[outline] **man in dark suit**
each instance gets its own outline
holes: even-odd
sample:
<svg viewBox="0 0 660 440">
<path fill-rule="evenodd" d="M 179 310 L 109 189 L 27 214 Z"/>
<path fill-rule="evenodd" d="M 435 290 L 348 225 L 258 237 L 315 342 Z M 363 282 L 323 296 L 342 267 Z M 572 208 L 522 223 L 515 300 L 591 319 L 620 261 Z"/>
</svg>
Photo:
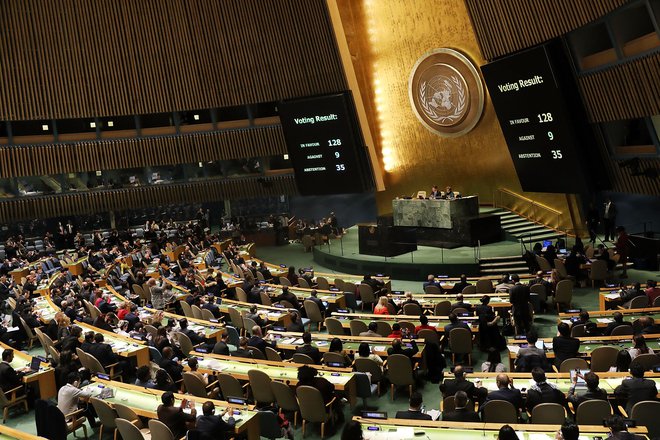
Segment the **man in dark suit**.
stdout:
<svg viewBox="0 0 660 440">
<path fill-rule="evenodd" d="M 254 347 L 258 349 L 266 356 L 265 348 L 268 346 L 275 349 L 275 342 L 270 343 L 264 340 L 262 334 L 261 328 L 258 326 L 254 326 L 252 329 L 252 335 L 248 342 L 248 346 Z"/>
<path fill-rule="evenodd" d="M 528 304 L 530 299 L 530 291 L 529 286 L 521 284 L 518 274 L 511 275 L 511 280 L 514 284 L 509 291 L 509 300 L 512 305 L 514 322 L 518 331 L 527 332 L 531 326 L 532 316 L 531 316 Z"/>
<path fill-rule="evenodd" d="M 214 317 L 214 318 L 218 319 L 222 316 L 220 311 L 219 308 L 215 302 L 215 297 L 209 297 L 207 301 L 202 305 L 202 308 L 210 311 Z"/>
<path fill-rule="evenodd" d="M 389 356 L 396 354 L 402 354 L 408 357 L 412 360 L 412 357 L 419 352 L 419 349 L 414 338 L 411 342 L 411 347 L 404 347 L 400 339 L 396 338 L 391 341 L 391 347 L 387 351 Z"/>
<path fill-rule="evenodd" d="M 371 277 L 371 275 L 364 275 L 363 279 L 360 284 L 366 284 L 372 287 L 374 293 L 375 293 L 384 287 L 384 283 L 380 280 Z"/>
<path fill-rule="evenodd" d="M 158 366 L 168 373 L 173 381 L 177 382 L 182 379 L 182 374 L 184 367 L 178 362 L 173 359 L 173 351 L 171 347 L 164 347 L 162 351 L 162 359 Z"/>
<path fill-rule="evenodd" d="M 468 282 L 467 281 L 467 277 L 464 273 L 460 277 L 460 281 L 454 284 L 452 291 L 454 293 L 461 293 L 465 287 L 469 286 L 472 284 Z"/>
<path fill-rule="evenodd" d="M 261 295 L 261 291 L 259 287 L 255 285 L 246 291 L 247 300 L 249 303 L 256 304 L 262 304 Z"/>
<path fill-rule="evenodd" d="M 474 384 L 465 378 L 463 366 L 459 365 L 454 367 L 454 379 L 446 379 L 439 387 L 442 394 L 443 398 L 454 395 L 459 391 L 465 392 L 469 398 L 474 398 L 476 395 L 476 388 Z"/>
<path fill-rule="evenodd" d="M 571 358 L 577 357 L 580 345 L 580 340 L 570 336 L 570 328 L 567 323 L 562 322 L 557 325 L 559 335 L 553 338 L 553 351 L 555 354 L 555 364 L 558 368 L 564 360 Z"/>
<path fill-rule="evenodd" d="M 5 392 L 23 385 L 22 379 L 25 375 L 24 371 L 18 372 L 10 365 L 14 358 L 14 349 L 5 349 L 2 353 L 2 361 L 0 364 L 0 388 Z M 23 394 L 23 392 L 19 392 L 18 394 Z"/>
<path fill-rule="evenodd" d="M 421 408 L 423 400 L 422 399 L 422 395 L 418 392 L 414 392 L 410 398 L 409 409 L 406 411 L 397 411 L 395 418 L 405 419 L 426 420 L 432 420 L 431 416 L 422 412 Z"/>
<path fill-rule="evenodd" d="M 235 424 L 235 418 L 230 414 L 233 414 L 233 409 L 227 406 L 222 415 L 215 415 L 215 407 L 213 402 L 207 400 L 202 407 L 203 415 L 198 417 L 197 420 L 195 429 L 199 432 L 202 440 L 222 439 L 226 437 L 227 434 L 233 431 Z M 223 421 L 223 416 L 229 412 L 230 416 L 227 422 Z"/>
<path fill-rule="evenodd" d="M 468 397 L 465 391 L 457 391 L 454 396 L 455 409 L 450 411 L 444 411 L 442 415 L 442 421 L 467 422 L 481 422 L 479 415 L 471 408 L 467 408 Z"/>
<path fill-rule="evenodd" d="M 87 353 L 90 353 L 90 349 L 94 342 L 94 332 L 90 331 L 85 333 L 84 337 L 84 341 L 82 342 L 80 346 L 81 350 Z"/>
<path fill-rule="evenodd" d="M 613 315 L 613 321 L 609 323 L 605 330 L 604 335 L 606 336 L 610 336 L 613 330 L 617 327 L 622 325 L 627 326 L 631 326 L 632 324 L 623 320 L 623 315 L 619 312 L 615 312 Z"/>
<path fill-rule="evenodd" d="M 273 280 L 273 276 L 263 261 L 261 262 L 260 263 L 259 272 L 263 275 L 264 279 L 268 282 L 272 282 Z"/>
<path fill-rule="evenodd" d="M 647 438 L 646 436 L 642 436 L 633 434 L 628 432 L 628 428 L 625 421 L 623 417 L 619 415 L 610 415 L 606 420 L 605 424 L 610 430 L 610 435 L 608 436 L 608 440 L 641 440 Z"/>
<path fill-rule="evenodd" d="M 320 312 L 323 313 L 326 311 L 326 308 L 322 301 L 317 297 L 317 293 L 316 289 L 312 289 L 310 293 L 310 297 L 309 297 L 305 299 L 314 302 L 318 307 Z"/>
<path fill-rule="evenodd" d="M 441 285 L 435 280 L 435 276 L 433 274 L 429 274 L 426 281 L 423 284 L 423 289 L 425 292 L 426 287 L 430 286 L 434 286 L 440 289 L 440 290 L 442 294 L 443 289 Z"/>
<path fill-rule="evenodd" d="M 444 329 L 444 333 L 447 337 L 448 338 L 450 331 L 454 329 L 455 328 L 463 328 L 467 329 L 471 331 L 470 326 L 467 324 L 461 321 L 459 321 L 457 315 L 453 313 L 450 313 L 448 317 L 450 322 L 449 324 L 445 325 Z"/>
<path fill-rule="evenodd" d="M 297 298 L 294 294 L 289 291 L 289 287 L 287 286 L 283 286 L 282 288 L 282 292 L 277 298 L 276 296 L 276 301 L 281 301 L 283 300 L 289 302 L 295 308 L 300 310 L 300 306 Z"/>
<path fill-rule="evenodd" d="M 313 360 L 315 364 L 320 364 L 321 359 L 321 355 L 317 347 L 311 346 L 312 338 L 311 333 L 305 332 L 302 337 L 303 341 L 303 345 L 296 348 L 296 353 L 304 354 L 308 356 Z"/>
<path fill-rule="evenodd" d="M 517 410 L 523 409 L 523 400 L 521 392 L 513 386 L 513 380 L 509 378 L 507 374 L 497 374 L 496 382 L 498 390 L 488 393 L 486 400 L 486 404 L 492 400 L 504 400 L 512 403 Z"/>
<path fill-rule="evenodd" d="M 465 309 L 470 313 L 472 313 L 472 305 L 468 303 L 464 302 L 464 298 L 461 292 L 456 297 L 457 301 L 451 305 L 451 309 L 452 313 L 455 309 L 459 308 L 463 308 Z"/>
<path fill-rule="evenodd" d="M 226 330 L 221 334 L 221 337 L 219 341 L 214 345 L 212 352 L 215 354 L 225 355 L 229 355 L 230 354 L 228 344 L 227 345 L 228 338 L 228 334 Z"/>
<path fill-rule="evenodd" d="M 98 308 L 102 314 L 113 313 L 117 311 L 117 307 L 112 303 L 112 297 L 109 295 L 104 295 L 102 300 L 99 304 Z"/>
<path fill-rule="evenodd" d="M 527 409 L 531 412 L 536 405 L 543 403 L 556 403 L 562 405 L 566 405 L 566 399 L 564 393 L 558 389 L 555 385 L 547 382 L 545 373 L 543 369 L 539 367 L 535 367 L 532 371 L 532 376 L 535 383 L 527 392 Z"/>
<path fill-rule="evenodd" d="M 157 411 L 158 420 L 165 424 L 170 430 L 176 439 L 184 437 L 187 431 L 187 423 L 194 423 L 196 418 L 196 410 L 193 406 L 189 414 L 182 410 L 188 406 L 188 401 L 184 398 L 179 407 L 174 407 L 175 398 L 173 393 L 169 391 L 163 394 L 161 398 L 162 404 L 158 406 Z"/>
<path fill-rule="evenodd" d="M 614 394 L 619 401 L 626 404 L 626 412 L 630 414 L 633 406 L 638 402 L 647 400 L 656 401 L 657 389 L 655 382 L 648 379 L 644 379 L 644 367 L 639 364 L 632 364 L 630 370 L 632 378 L 623 380 L 621 384 L 615 389 Z"/>
<path fill-rule="evenodd" d="M 104 368 L 118 361 L 117 355 L 112 351 L 112 347 L 108 344 L 104 343 L 104 336 L 100 333 L 96 333 L 94 336 L 94 344 L 92 344 L 88 350 L 89 354 L 93 355 L 101 364 Z"/>
<path fill-rule="evenodd" d="M 580 404 L 589 400 L 607 400 L 607 392 L 599 387 L 599 376 L 595 373 L 589 372 L 584 375 L 584 379 L 586 384 L 587 390 L 578 394 L 575 393 L 578 377 L 576 374 L 573 379 L 573 383 L 569 389 L 567 400 L 572 403 L 574 408 L 577 409 Z"/>
</svg>

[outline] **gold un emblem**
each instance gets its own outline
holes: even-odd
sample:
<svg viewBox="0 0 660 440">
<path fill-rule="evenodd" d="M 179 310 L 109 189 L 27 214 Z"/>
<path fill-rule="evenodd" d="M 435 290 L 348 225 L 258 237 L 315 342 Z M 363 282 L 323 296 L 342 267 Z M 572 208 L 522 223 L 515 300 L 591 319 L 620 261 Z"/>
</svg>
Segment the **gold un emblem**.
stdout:
<svg viewBox="0 0 660 440">
<path fill-rule="evenodd" d="M 478 71 L 470 60 L 458 51 L 447 48 L 439 48 L 426 53 L 416 62 L 409 79 L 409 96 L 414 113 L 424 126 L 438 135 L 448 137 L 455 137 L 460 136 L 472 130 L 479 120 L 483 111 L 484 97 L 484 90 Z"/>
</svg>

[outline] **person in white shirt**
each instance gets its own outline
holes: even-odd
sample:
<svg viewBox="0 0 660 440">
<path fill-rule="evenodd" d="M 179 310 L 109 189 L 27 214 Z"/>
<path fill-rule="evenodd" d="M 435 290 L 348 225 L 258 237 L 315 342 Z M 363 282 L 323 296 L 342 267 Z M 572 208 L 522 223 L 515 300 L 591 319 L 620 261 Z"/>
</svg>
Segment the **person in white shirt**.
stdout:
<svg viewBox="0 0 660 440">
<path fill-rule="evenodd" d="M 67 377 L 67 384 L 58 390 L 57 407 L 66 416 L 78 410 L 79 408 L 79 402 L 87 402 L 91 395 L 90 391 L 84 391 L 79 388 L 80 382 L 80 375 L 76 372 L 71 372 Z M 94 418 L 93 414 L 90 410 L 86 410 L 83 414 L 88 417 L 90 424 L 94 425 Z M 67 421 L 70 421 L 71 417 L 67 417 Z"/>
<path fill-rule="evenodd" d="M 355 359 L 363 358 L 367 358 L 372 360 L 376 362 L 382 369 L 383 367 L 383 361 L 381 357 L 373 352 L 368 343 L 364 342 L 359 344 L 358 352 L 354 354 Z"/>
</svg>

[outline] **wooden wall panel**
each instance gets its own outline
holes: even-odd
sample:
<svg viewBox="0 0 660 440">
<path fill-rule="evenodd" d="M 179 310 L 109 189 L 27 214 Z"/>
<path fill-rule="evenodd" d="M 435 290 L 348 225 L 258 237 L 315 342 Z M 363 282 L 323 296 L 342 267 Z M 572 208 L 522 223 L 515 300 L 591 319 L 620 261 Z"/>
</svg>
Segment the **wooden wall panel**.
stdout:
<svg viewBox="0 0 660 440">
<path fill-rule="evenodd" d="M 0 201 L 0 223 L 38 218 L 45 219 L 59 216 L 87 214 L 165 205 L 175 203 L 194 203 L 229 199 L 250 198 L 257 194 L 261 196 L 274 196 L 298 193 L 293 174 L 282 175 L 259 178 L 230 179 L 172 185 L 155 185 L 136 188 L 113 190 L 95 191 L 86 193 L 68 194 L 45 197 L 37 197 Z"/>
<path fill-rule="evenodd" d="M 219 131 L 168 136 L 125 139 L 111 139 L 47 145 L 0 147 L 0 177 L 4 178 L 101 170 L 110 170 L 151 166 L 268 156 L 285 154 L 287 150 L 281 125 L 275 125 L 239 130 Z"/>
<path fill-rule="evenodd" d="M 481 52 L 485 59 L 491 60 L 538 44 L 569 32 L 597 19 L 630 1 L 631 0 L 553 0 L 549 1 L 537 0 L 465 0 Z"/>
<path fill-rule="evenodd" d="M 140 0 L 2 0 L 0 7 L 0 120 L 55 119 L 150 113 L 229 106 L 347 90 L 347 86 L 325 0 Z"/>
<path fill-rule="evenodd" d="M 603 70 L 579 76 L 578 83 L 591 121 L 598 122 L 631 119 L 660 114 L 660 53 L 653 53 L 641 58 Z"/>
</svg>

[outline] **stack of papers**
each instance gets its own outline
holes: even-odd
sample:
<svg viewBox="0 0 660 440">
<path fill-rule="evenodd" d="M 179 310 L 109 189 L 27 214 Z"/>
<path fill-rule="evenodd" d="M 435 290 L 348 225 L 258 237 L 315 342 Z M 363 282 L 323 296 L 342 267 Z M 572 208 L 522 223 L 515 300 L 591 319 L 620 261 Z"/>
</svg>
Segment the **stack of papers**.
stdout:
<svg viewBox="0 0 660 440">
<path fill-rule="evenodd" d="M 609 318 L 596 318 L 597 322 L 600 323 L 607 324 L 613 322 L 613 319 Z"/>
<path fill-rule="evenodd" d="M 605 297 L 608 299 L 619 299 L 620 297 L 619 293 L 610 293 L 605 295 Z"/>
<path fill-rule="evenodd" d="M 378 346 L 374 346 L 374 351 L 381 352 L 387 351 L 386 350 L 386 346 L 384 345 L 376 345 Z"/>
<path fill-rule="evenodd" d="M 519 352 L 520 348 L 520 346 L 516 345 L 507 345 L 508 350 L 513 353 L 517 354 Z"/>
</svg>

